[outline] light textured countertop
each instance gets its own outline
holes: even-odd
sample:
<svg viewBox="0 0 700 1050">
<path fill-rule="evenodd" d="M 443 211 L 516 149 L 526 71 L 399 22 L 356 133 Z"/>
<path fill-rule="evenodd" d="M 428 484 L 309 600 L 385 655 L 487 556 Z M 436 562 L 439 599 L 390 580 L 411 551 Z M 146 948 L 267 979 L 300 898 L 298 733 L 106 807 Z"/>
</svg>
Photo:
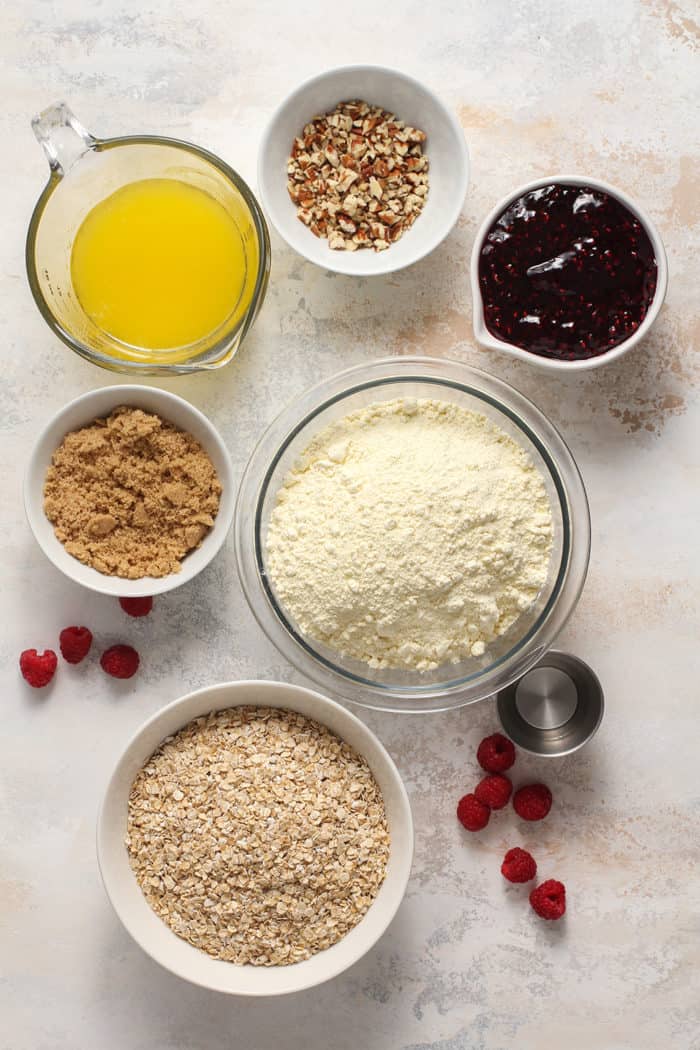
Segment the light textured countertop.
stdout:
<svg viewBox="0 0 700 1050">
<path fill-rule="evenodd" d="M 2 563 L 3 598 L 0 790 L 0 1047 L 4 1050 L 510 1050 L 696 1050 L 700 1045 L 700 780 L 698 754 L 698 234 L 700 191 L 697 140 L 699 10 L 694 0 L 591 0 L 584 4 L 468 0 L 422 4 L 223 4 L 208 0 L 158 4 L 28 0 L 5 6 L 0 44 L 2 90 L 2 236 L 0 244 Z M 112 763 L 137 724 L 167 701 L 206 682 L 247 677 L 296 678 L 259 632 L 240 593 L 230 544 L 197 580 L 160 600 L 147 622 L 127 621 L 113 600 L 84 593 L 55 572 L 34 543 L 21 509 L 21 477 L 36 431 L 67 399 L 118 379 L 80 360 L 51 336 L 31 301 L 22 263 L 26 225 L 48 172 L 28 125 L 33 112 L 62 97 L 97 135 L 155 131 L 194 140 L 224 157 L 253 182 L 258 139 L 272 108 L 299 80 L 330 65 L 355 61 L 396 64 L 431 85 L 459 113 L 472 155 L 472 185 L 457 229 L 429 259 L 395 276 L 373 280 L 336 278 L 294 256 L 273 232 L 273 274 L 264 311 L 239 358 L 221 372 L 162 384 L 192 400 L 221 427 L 239 473 L 264 426 L 292 396 L 343 367 L 383 355 L 419 352 L 471 362 L 513 383 L 553 418 L 572 447 L 588 488 L 593 520 L 592 564 L 583 599 L 559 643 L 593 664 L 605 687 L 608 711 L 599 735 L 581 754 L 549 763 L 519 758 L 515 780 L 546 777 L 557 801 L 545 824 L 525 829 L 504 813 L 479 837 L 462 832 L 454 817 L 455 800 L 476 781 L 475 744 L 497 725 L 492 702 L 434 717 L 367 716 L 399 764 L 412 797 L 418 846 L 409 892 L 395 922 L 376 949 L 344 976 L 308 993 L 272 1002 L 236 1001 L 189 986 L 152 963 L 122 930 L 101 889 L 93 847 L 96 809 Z M 624 187 L 650 210 L 668 246 L 670 283 L 666 307 L 646 345 L 617 364 L 579 378 L 550 376 L 473 346 L 467 271 L 473 231 L 490 206 L 519 182 L 557 171 L 589 173 Z M 130 640 L 143 652 L 143 671 L 128 684 L 106 679 L 93 660 L 89 669 L 64 667 L 47 694 L 26 689 L 16 667 L 24 647 L 54 645 L 61 626 L 91 624 L 100 644 Z M 497 871 L 505 847 L 522 842 L 534 848 L 543 877 L 558 876 L 568 885 L 568 914 L 560 926 L 541 923 Z"/>
</svg>

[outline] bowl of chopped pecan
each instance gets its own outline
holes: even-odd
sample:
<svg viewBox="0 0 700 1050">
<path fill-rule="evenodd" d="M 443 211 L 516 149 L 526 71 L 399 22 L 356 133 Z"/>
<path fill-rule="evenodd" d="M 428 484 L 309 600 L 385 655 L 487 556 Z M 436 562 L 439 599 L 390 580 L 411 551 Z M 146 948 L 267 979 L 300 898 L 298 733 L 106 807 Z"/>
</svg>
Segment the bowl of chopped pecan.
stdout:
<svg viewBox="0 0 700 1050">
<path fill-rule="evenodd" d="M 415 263 L 436 248 L 450 232 L 461 212 L 469 181 L 469 158 L 463 132 L 454 115 L 430 90 L 408 75 L 383 67 L 358 65 L 331 70 L 308 80 L 290 94 L 273 115 L 263 135 L 258 162 L 258 187 L 264 210 L 281 237 L 304 257 L 330 271 L 359 276 L 390 273 Z"/>
</svg>

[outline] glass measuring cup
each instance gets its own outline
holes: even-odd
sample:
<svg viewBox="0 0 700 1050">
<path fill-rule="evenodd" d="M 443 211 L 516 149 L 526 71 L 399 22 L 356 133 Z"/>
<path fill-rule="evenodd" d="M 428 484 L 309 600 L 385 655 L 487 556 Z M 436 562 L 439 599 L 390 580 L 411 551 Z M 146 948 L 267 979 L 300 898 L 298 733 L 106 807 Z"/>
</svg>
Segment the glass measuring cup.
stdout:
<svg viewBox="0 0 700 1050">
<path fill-rule="evenodd" d="M 30 288 L 40 312 L 55 335 L 84 358 L 113 371 L 157 375 L 179 374 L 221 367 L 233 357 L 257 315 L 266 293 L 270 264 L 269 234 L 261 209 L 245 182 L 222 160 L 202 148 L 180 140 L 150 135 L 98 139 L 85 129 L 65 103 L 55 104 L 33 119 L 32 128 L 48 160 L 51 174 L 30 219 L 26 248 L 26 264 Z M 71 279 L 71 258 L 74 239 L 85 217 L 100 202 L 126 185 L 146 179 L 175 179 L 208 193 L 227 211 L 239 232 L 245 261 L 243 288 L 232 290 L 231 312 L 215 330 L 191 344 L 159 349 L 130 345 L 100 328 L 82 308 Z"/>
</svg>

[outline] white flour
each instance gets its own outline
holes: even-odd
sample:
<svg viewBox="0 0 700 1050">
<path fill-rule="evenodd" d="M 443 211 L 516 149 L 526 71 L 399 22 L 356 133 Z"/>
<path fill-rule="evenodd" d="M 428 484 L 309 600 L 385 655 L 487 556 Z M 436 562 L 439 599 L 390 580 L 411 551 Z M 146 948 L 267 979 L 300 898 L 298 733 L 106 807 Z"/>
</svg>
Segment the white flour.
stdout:
<svg viewBox="0 0 700 1050">
<path fill-rule="evenodd" d="M 547 578 L 552 539 L 552 514 L 543 479 L 524 450 L 485 417 L 444 401 L 399 399 L 375 404 L 350 414 L 319 432 L 284 481 L 271 516 L 267 538 L 267 570 L 280 601 L 304 634 L 375 668 L 393 667 L 425 670 L 480 654 L 530 606 Z"/>
</svg>

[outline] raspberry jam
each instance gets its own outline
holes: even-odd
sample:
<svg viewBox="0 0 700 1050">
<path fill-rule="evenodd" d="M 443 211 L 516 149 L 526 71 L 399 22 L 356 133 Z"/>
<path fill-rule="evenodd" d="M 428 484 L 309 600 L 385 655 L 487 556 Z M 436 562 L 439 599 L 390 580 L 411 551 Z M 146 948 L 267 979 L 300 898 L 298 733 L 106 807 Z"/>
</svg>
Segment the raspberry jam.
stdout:
<svg viewBox="0 0 700 1050">
<path fill-rule="evenodd" d="M 488 231 L 479 257 L 479 278 L 486 327 L 493 336 L 537 355 L 570 361 L 597 357 L 621 343 L 640 327 L 655 294 L 658 267 L 651 242 L 639 220 L 618 199 L 596 188 L 555 183 L 535 189 L 512 201 Z"/>
</svg>

